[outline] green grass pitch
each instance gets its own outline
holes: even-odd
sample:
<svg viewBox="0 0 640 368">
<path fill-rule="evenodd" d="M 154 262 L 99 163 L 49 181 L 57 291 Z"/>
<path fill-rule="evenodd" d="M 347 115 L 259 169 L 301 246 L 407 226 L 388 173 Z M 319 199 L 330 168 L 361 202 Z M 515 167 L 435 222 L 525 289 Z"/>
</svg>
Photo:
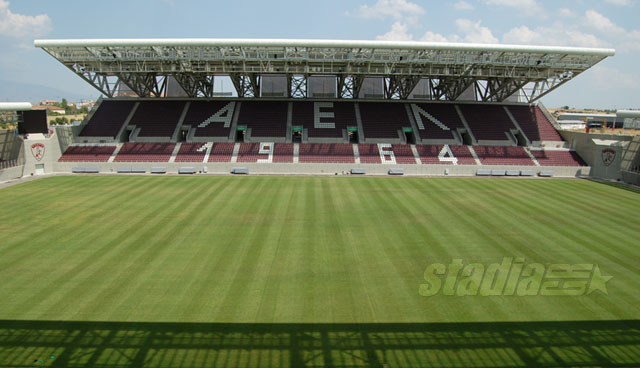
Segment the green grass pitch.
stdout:
<svg viewBox="0 0 640 368">
<path fill-rule="evenodd" d="M 632 366 L 640 360 L 640 193 L 584 180 L 321 177 L 219 177 L 67 176 L 37 180 L 0 190 L 0 367 L 31 364 L 35 356 L 48 366 L 162 367 L 177 366 L 544 366 L 616 363 Z M 605 289 L 577 295 L 421 296 L 419 291 L 429 264 L 448 264 L 454 259 L 485 265 L 502 262 L 503 257 L 522 257 L 525 263 L 597 265 L 602 274 L 610 277 Z M 629 337 L 613 347 L 596 346 L 602 338 Z M 562 339 L 548 331 L 562 331 Z"/>
</svg>

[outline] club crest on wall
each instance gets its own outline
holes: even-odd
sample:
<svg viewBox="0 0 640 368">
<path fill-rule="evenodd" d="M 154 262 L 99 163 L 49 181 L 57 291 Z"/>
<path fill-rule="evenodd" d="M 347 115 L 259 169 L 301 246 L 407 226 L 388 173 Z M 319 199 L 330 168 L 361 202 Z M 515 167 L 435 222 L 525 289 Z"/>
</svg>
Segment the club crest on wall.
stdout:
<svg viewBox="0 0 640 368">
<path fill-rule="evenodd" d="M 41 143 L 36 143 L 32 145 L 31 146 L 31 151 L 34 157 L 37 161 L 41 161 L 44 156 L 45 152 L 45 145 Z"/>
<path fill-rule="evenodd" d="M 602 158 L 602 161 L 605 166 L 610 166 L 613 162 L 615 159 L 616 155 L 616 151 L 612 149 L 608 148 L 601 151 Z"/>
</svg>

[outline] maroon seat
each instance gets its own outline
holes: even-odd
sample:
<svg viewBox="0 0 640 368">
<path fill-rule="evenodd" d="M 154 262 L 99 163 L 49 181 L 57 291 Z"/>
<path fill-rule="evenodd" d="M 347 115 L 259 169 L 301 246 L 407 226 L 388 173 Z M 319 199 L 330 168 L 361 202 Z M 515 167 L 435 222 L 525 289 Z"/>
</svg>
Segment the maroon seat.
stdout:
<svg viewBox="0 0 640 368">
<path fill-rule="evenodd" d="M 299 162 L 304 163 L 354 163 L 355 159 L 352 144 L 300 144 L 299 149 Z"/>
<path fill-rule="evenodd" d="M 423 164 L 444 164 L 448 165 L 452 164 L 452 158 L 455 158 L 458 165 L 476 165 L 476 162 L 469 150 L 468 146 L 456 145 L 452 145 L 448 146 L 452 156 L 447 153 L 444 155 L 442 161 L 439 157 L 445 145 L 417 145 L 416 148 Z"/>
<path fill-rule="evenodd" d="M 140 128 L 139 137 L 172 137 L 184 108 L 186 102 L 182 101 L 161 101 L 141 101 L 136 111 L 128 126 L 134 126 Z"/>
<path fill-rule="evenodd" d="M 473 146 L 474 149 L 478 157 L 483 165 L 511 165 L 530 166 L 534 166 L 535 164 L 523 147 L 517 146 Z"/>
<path fill-rule="evenodd" d="M 266 158 L 267 155 L 259 155 L 260 143 L 241 143 L 238 151 L 237 162 L 256 162 L 260 158 Z"/>
<path fill-rule="evenodd" d="M 110 146 L 100 145 L 98 146 L 69 146 L 58 160 L 60 162 L 107 162 L 115 150 L 116 146 L 112 145 Z"/>
<path fill-rule="evenodd" d="M 308 137 L 333 138 L 343 138 L 343 131 L 349 126 L 357 126 L 355 114 L 355 104 L 350 102 L 293 102 L 292 121 L 292 126 L 301 126 L 308 131 Z M 316 105 L 318 108 L 320 126 L 316 126 L 315 122 L 316 110 Z M 323 114 L 333 114 L 333 117 L 321 117 Z M 323 127 L 322 124 L 334 124 L 333 128 L 326 126 Z"/>
<path fill-rule="evenodd" d="M 265 151 L 268 152 L 267 145 L 271 146 L 272 158 L 272 162 L 277 163 L 289 163 L 293 162 L 293 144 L 287 143 L 242 143 L 240 146 L 237 159 L 238 162 L 258 162 L 258 160 L 266 160 L 270 157 L 268 153 L 260 153 L 260 147 L 265 148 Z"/>
<path fill-rule="evenodd" d="M 502 105 L 461 104 L 459 106 L 474 136 L 478 140 L 509 141 L 508 137 L 505 133 L 515 128 L 511 120 L 505 111 Z"/>
<path fill-rule="evenodd" d="M 359 104 L 364 134 L 365 138 L 371 138 L 382 139 L 386 138 L 393 139 L 399 139 L 398 131 L 405 127 L 411 127 L 404 104 L 400 103 L 361 102 Z"/>
<path fill-rule="evenodd" d="M 242 101 L 241 108 L 238 120 L 237 125 L 251 128 L 251 137 L 285 137 L 287 121 L 288 103 L 283 101 Z"/>
<path fill-rule="evenodd" d="M 563 141 L 562 138 L 538 106 L 508 106 L 508 108 L 530 141 Z"/>
<path fill-rule="evenodd" d="M 293 161 L 294 145 L 291 143 L 276 143 L 274 150 L 273 163 L 292 163 Z"/>
<path fill-rule="evenodd" d="M 80 133 L 79 136 L 98 137 L 108 137 L 115 138 L 125 122 L 136 102 L 134 101 L 103 100 L 87 124 Z"/>
<path fill-rule="evenodd" d="M 176 156 L 175 162 L 203 162 L 207 151 L 207 145 L 212 143 L 201 143 L 203 142 L 195 143 L 191 143 L 183 142 Z"/>
<path fill-rule="evenodd" d="M 214 143 L 210 154 L 208 162 L 230 162 L 233 154 L 234 146 L 235 148 L 235 143 Z"/>
<path fill-rule="evenodd" d="M 420 136 L 424 139 L 454 139 L 452 132 L 459 128 L 465 128 L 454 105 L 448 104 L 431 103 L 429 104 L 412 104 L 412 110 L 420 119 L 416 119 L 416 122 L 420 131 Z M 427 113 L 448 128 L 449 130 L 444 129 L 427 117 L 423 115 L 421 111 L 416 109 L 416 107 Z M 421 121 L 424 129 L 420 129 L 420 120 Z"/>
<path fill-rule="evenodd" d="M 412 150 L 410 145 L 394 144 L 392 148 L 395 158 L 397 164 L 417 164 Z"/>
<path fill-rule="evenodd" d="M 234 111 L 237 105 L 234 101 L 192 101 L 184 120 L 183 125 L 189 125 L 195 129 L 195 137 L 227 137 L 230 135 L 231 123 Z"/>
<path fill-rule="evenodd" d="M 531 150 L 532 155 L 533 155 L 541 166 L 586 166 L 586 164 L 581 158 L 575 151 L 557 150 Z"/>
<path fill-rule="evenodd" d="M 360 163 L 367 164 L 377 164 L 381 163 L 380 153 L 377 144 L 358 144 L 358 148 L 360 157 Z"/>
<path fill-rule="evenodd" d="M 176 143 L 135 143 L 127 142 L 129 143 L 124 143 L 114 160 L 116 162 L 168 162 L 175 147 Z"/>
</svg>

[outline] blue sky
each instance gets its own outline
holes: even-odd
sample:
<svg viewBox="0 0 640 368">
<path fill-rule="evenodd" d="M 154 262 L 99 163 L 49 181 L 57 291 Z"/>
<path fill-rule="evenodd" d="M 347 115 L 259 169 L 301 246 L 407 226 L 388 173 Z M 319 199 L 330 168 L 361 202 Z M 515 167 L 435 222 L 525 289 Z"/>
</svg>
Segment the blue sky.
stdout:
<svg viewBox="0 0 640 368">
<path fill-rule="evenodd" d="M 549 107 L 562 106 L 609 108 L 640 108 L 640 22 L 640 0 L 460 0 L 450 1 L 394 0 L 325 0 L 321 1 L 289 0 L 258 1 L 236 0 L 229 2 L 194 0 L 122 0 L 99 1 L 84 0 L 0 0 L 0 81 L 21 82 L 45 86 L 87 97 L 97 97 L 97 92 L 43 51 L 32 46 L 34 38 L 154 38 L 179 37 L 230 38 L 282 38 L 414 40 L 603 47 L 616 49 L 616 56 L 609 58 L 544 98 L 543 102 Z"/>
</svg>

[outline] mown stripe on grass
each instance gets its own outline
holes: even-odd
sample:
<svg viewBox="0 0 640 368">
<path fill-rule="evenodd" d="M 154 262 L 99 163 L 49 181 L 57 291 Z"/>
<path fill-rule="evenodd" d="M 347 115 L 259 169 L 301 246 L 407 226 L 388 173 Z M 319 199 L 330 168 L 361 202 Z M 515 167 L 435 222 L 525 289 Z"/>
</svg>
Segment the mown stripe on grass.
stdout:
<svg viewBox="0 0 640 368">
<path fill-rule="evenodd" d="M 522 248 L 517 243 L 521 240 L 517 237 L 511 237 L 503 231 L 508 227 L 508 220 L 501 211 L 492 211 L 491 208 L 498 199 L 494 191 L 487 184 L 486 180 L 468 180 L 463 184 L 465 189 L 474 193 L 455 204 L 453 199 L 443 205 L 446 209 L 450 223 L 448 225 L 450 229 L 464 229 L 471 231 L 472 237 L 468 244 L 451 245 L 459 249 L 454 258 L 462 259 L 464 264 L 479 263 L 485 266 L 491 263 L 501 262 L 504 257 L 511 257 L 526 256 L 531 250 Z M 488 298 L 480 296 L 467 296 L 468 303 L 471 307 L 459 309 L 454 306 L 452 310 L 457 312 L 456 319 L 472 321 L 477 320 L 508 320 L 511 314 L 508 301 L 514 298 L 499 296 Z M 444 298 L 449 304 L 453 304 L 458 297 Z M 460 287 L 460 283 L 456 289 L 456 294 Z M 469 276 L 461 273 L 460 277 Z"/>
<path fill-rule="evenodd" d="M 243 228 L 249 221 L 248 217 L 241 218 L 236 215 L 251 210 L 252 200 L 246 194 L 254 190 L 252 181 L 240 181 L 236 178 L 225 178 L 225 191 L 215 198 L 222 208 L 214 214 L 210 214 L 209 228 L 202 229 L 206 235 L 205 243 L 211 249 L 208 253 L 210 261 L 201 267 L 195 277 L 197 281 L 192 288 L 186 290 L 182 297 L 182 309 L 177 305 L 176 317 L 199 321 L 210 320 L 222 309 L 228 308 L 221 303 L 231 285 L 230 280 L 235 274 L 241 260 L 241 253 L 237 246 L 237 239 L 244 234 Z M 227 201 L 227 198 L 238 198 L 238 201 Z M 230 219 L 234 219 L 232 223 L 227 223 Z"/>
<path fill-rule="evenodd" d="M 121 302 L 115 306 L 107 318 L 113 319 L 135 306 L 135 313 L 144 313 L 144 317 L 153 321 L 163 320 L 175 305 L 189 299 L 179 297 L 180 293 L 189 289 L 193 270 L 207 258 L 202 256 L 196 258 L 197 254 L 206 252 L 207 247 L 197 247 L 198 252 L 194 252 L 194 257 L 185 257 L 190 253 L 189 235 L 194 231 L 199 231 L 202 226 L 206 226 L 206 217 L 202 212 L 214 202 L 210 199 L 218 189 L 224 184 L 220 182 L 211 184 L 193 177 L 193 181 L 203 181 L 199 184 L 202 190 L 195 190 L 190 193 L 180 189 L 184 196 L 180 198 L 181 205 L 176 211 L 173 219 L 168 219 L 169 224 L 163 225 L 169 235 L 160 240 L 168 245 L 162 257 L 157 257 L 154 262 L 145 262 L 144 268 L 136 274 L 136 279 L 128 279 L 127 282 L 134 285 L 126 290 L 119 298 Z M 204 298 L 191 296 L 197 301 Z M 163 302 L 165 299 L 172 302 Z"/>
<path fill-rule="evenodd" d="M 78 242 L 79 237 L 72 236 L 77 233 L 70 229 L 64 232 L 71 237 L 67 239 L 63 238 L 66 243 L 59 242 L 60 237 L 56 234 L 45 234 L 40 237 L 43 245 L 35 249 L 24 246 L 25 252 L 31 250 L 30 258 L 35 258 L 36 266 L 32 265 L 27 268 L 20 264 L 24 281 L 18 285 L 21 290 L 22 298 L 12 299 L 14 304 L 21 306 L 16 309 L 20 314 L 28 311 L 30 306 L 43 301 L 49 294 L 59 292 L 58 288 L 81 271 L 87 269 L 97 261 L 93 252 L 95 243 L 102 239 L 92 239 L 86 243 Z M 77 234 L 81 234 L 85 231 L 89 233 L 96 230 L 87 224 L 83 224 Z M 60 249 L 56 252 L 50 252 L 43 247 L 49 247 Z M 82 213 L 78 211 L 78 222 L 84 219 Z M 57 254 L 57 256 L 51 256 L 43 257 L 42 254 Z M 55 206 L 56 202 L 51 202 L 49 206 Z M 134 193 L 130 196 L 125 194 L 125 198 L 132 197 Z M 102 235 L 104 233 L 96 232 Z"/>
<path fill-rule="evenodd" d="M 432 304 L 419 296 L 419 285 L 424 282 L 423 273 L 429 259 L 429 254 L 432 246 L 438 247 L 443 251 L 448 252 L 447 246 L 440 243 L 441 237 L 431 236 L 431 229 L 440 229 L 440 226 L 428 226 L 421 218 L 424 212 L 430 214 L 432 218 L 436 218 L 441 209 L 437 203 L 419 201 L 419 196 L 409 192 L 412 188 L 409 183 L 415 183 L 415 180 L 406 181 L 390 179 L 374 182 L 380 185 L 381 190 L 377 190 L 372 197 L 368 211 L 375 214 L 377 205 L 384 203 L 386 208 L 392 209 L 387 216 L 378 217 L 380 226 L 391 226 L 392 228 L 381 228 L 378 234 L 383 240 L 380 244 L 385 257 L 391 262 L 395 271 L 394 276 L 394 282 L 402 284 L 391 286 L 398 291 L 402 290 L 403 294 L 397 295 L 393 305 L 397 310 L 396 315 L 400 316 L 400 321 L 409 321 L 405 318 L 411 315 L 411 310 L 416 308 L 424 310 L 424 320 L 443 318 L 442 311 L 437 308 L 427 308 Z M 429 241 L 425 241 L 423 233 L 429 234 Z M 422 205 L 419 209 L 415 208 L 418 203 Z M 382 271 L 379 277 L 387 276 Z M 387 316 L 395 314 L 388 311 Z M 384 320 L 385 315 L 379 317 Z M 410 203 L 405 201 L 411 199 Z"/>
<path fill-rule="evenodd" d="M 246 211 L 241 213 L 240 221 L 245 227 L 237 229 L 244 232 L 235 238 L 233 253 L 237 254 L 237 259 L 233 269 L 228 269 L 232 278 L 224 281 L 229 285 L 221 296 L 220 308 L 215 315 L 215 321 L 238 321 L 251 320 L 248 314 L 255 313 L 255 306 L 256 300 L 250 298 L 250 293 L 254 294 L 260 290 L 252 289 L 252 282 L 256 277 L 256 267 L 264 250 L 256 241 L 262 236 L 261 232 L 266 226 L 268 220 L 268 209 L 274 205 L 275 197 L 265 178 L 248 178 L 249 182 L 255 184 L 257 188 L 251 188 L 255 193 L 249 193 L 245 197 L 252 200 Z M 254 194 L 259 193 L 262 197 L 258 197 Z M 255 198 L 261 198 L 260 202 Z"/>
<path fill-rule="evenodd" d="M 171 290 L 176 289 L 172 297 L 173 303 L 170 307 L 171 315 L 180 320 L 206 321 L 210 319 L 215 308 L 219 291 L 218 285 L 220 281 L 215 279 L 220 273 L 220 269 L 228 260 L 226 256 L 229 247 L 233 245 L 226 240 L 230 235 L 224 225 L 225 219 L 238 210 L 234 203 L 226 199 L 233 196 L 238 192 L 249 186 L 248 182 L 232 182 L 222 179 L 216 189 L 223 188 L 211 196 L 201 198 L 206 204 L 194 218 L 194 226 L 191 232 L 192 236 L 180 242 L 190 241 L 190 244 L 185 244 L 193 254 L 187 262 L 181 262 L 181 268 L 174 267 L 172 275 L 178 282 L 186 274 L 189 279 L 187 283 L 177 282 Z"/>
<path fill-rule="evenodd" d="M 284 180 L 283 185 L 288 185 L 287 192 L 291 194 L 287 202 L 286 219 L 281 228 L 278 243 L 277 255 L 271 269 L 272 277 L 278 280 L 278 292 L 274 301 L 274 305 L 270 307 L 261 306 L 261 310 L 268 309 L 271 314 L 268 319 L 274 322 L 298 322 L 304 320 L 303 300 L 301 293 L 304 288 L 304 280 L 300 280 L 305 267 L 300 260 L 302 254 L 307 250 L 308 242 L 312 241 L 309 236 L 306 220 L 307 203 L 305 199 L 307 188 L 303 181 L 294 179 Z"/>
<path fill-rule="evenodd" d="M 557 311 L 554 316 L 555 319 L 569 310 L 565 309 L 561 306 L 568 298 L 564 297 L 536 296 L 531 299 L 535 298 L 535 303 L 526 303 L 530 310 L 526 314 L 531 315 L 540 314 L 542 319 L 544 314 L 553 310 Z M 530 248 L 529 251 L 536 249 L 538 251 L 533 258 L 529 254 L 528 262 L 536 262 L 545 264 L 554 263 L 563 263 L 552 257 L 553 253 L 550 249 L 546 249 L 549 244 L 565 244 L 568 239 L 570 243 L 573 239 L 566 238 L 566 234 L 560 234 L 565 239 L 561 239 L 555 243 L 551 243 L 542 239 L 538 246 Z M 509 202 L 509 207 L 502 204 L 495 206 L 495 208 L 509 215 L 509 217 L 516 217 L 518 213 L 522 213 L 525 209 L 515 210 L 517 206 L 528 207 L 532 205 L 525 202 L 517 204 L 517 199 L 513 199 Z M 558 234 L 558 230 L 551 227 L 544 227 L 538 232 L 547 236 L 552 236 Z M 528 233 L 528 236 L 535 236 L 535 232 L 531 233 L 531 222 L 526 226 L 522 226 L 520 231 Z M 591 312 L 593 312 L 593 308 L 598 309 L 590 300 L 583 297 L 581 306 L 590 305 L 592 306 Z M 520 220 L 513 223 L 505 224 L 505 226 L 513 227 L 517 224 L 528 223 Z M 513 244 L 513 240 L 508 240 L 506 244 Z M 529 307 L 536 305 L 538 306 L 533 310 Z M 538 193 L 538 198 L 543 194 Z M 496 189 L 499 190 L 498 184 Z"/>
<path fill-rule="evenodd" d="M 327 230 L 323 236 L 325 247 L 323 252 L 327 252 L 330 260 L 327 265 L 328 271 L 333 271 L 329 286 L 331 295 L 333 317 L 340 320 L 346 316 L 355 321 L 367 320 L 376 321 L 378 310 L 384 306 L 392 295 L 387 294 L 386 298 L 379 293 L 386 291 L 383 285 L 377 283 L 379 275 L 375 272 L 385 272 L 386 270 L 376 267 L 380 262 L 378 255 L 380 244 L 363 232 L 361 222 L 367 220 L 359 215 L 364 201 L 361 197 L 351 197 L 356 194 L 351 190 L 348 178 L 323 178 L 323 185 L 322 195 L 318 201 L 328 207 L 327 220 L 329 224 L 324 226 Z M 358 204 L 354 204 L 354 198 L 358 198 Z M 371 234 L 375 234 L 375 230 L 371 228 Z M 340 288 L 330 287 L 337 284 Z M 349 308 L 350 304 L 357 308 Z"/>
<path fill-rule="evenodd" d="M 87 304 L 97 295 L 102 294 L 104 298 L 99 309 L 101 314 L 111 309 L 110 304 L 114 302 L 116 296 L 128 286 L 126 280 L 129 275 L 134 274 L 133 270 L 140 270 L 155 251 L 153 242 L 148 239 L 163 227 L 162 219 L 170 218 L 170 214 L 180 205 L 178 200 L 182 193 L 178 191 L 169 196 L 159 198 L 145 211 L 121 233 L 119 238 L 113 240 L 102 247 L 96 257 L 75 268 L 78 272 L 72 276 L 63 292 L 58 291 L 57 293 L 47 292 L 47 308 L 38 307 L 33 310 L 41 313 L 37 318 L 46 318 L 46 315 L 61 313 L 66 316 L 73 315 Z M 158 186 L 150 189 L 149 193 L 161 191 L 164 186 Z M 65 285 L 64 280 L 58 280 L 55 284 Z M 106 289 L 111 295 L 103 295 Z M 50 295 L 52 300 L 48 300 Z"/>
<path fill-rule="evenodd" d="M 628 268 L 634 273 L 640 270 L 634 262 L 629 262 L 629 257 L 633 257 L 633 253 L 626 251 L 624 244 L 633 238 L 628 235 L 619 235 L 618 232 L 625 234 L 623 227 L 615 232 L 609 232 L 609 226 L 591 223 L 587 224 L 575 219 L 576 210 L 569 205 L 555 208 L 554 213 L 550 213 L 546 216 L 540 219 L 540 222 L 547 224 L 550 230 L 561 236 L 565 240 L 558 244 L 563 244 L 564 250 L 568 246 L 580 244 L 579 249 L 586 248 L 596 253 L 603 258 L 622 265 Z M 611 247 L 603 248 L 601 244 L 607 244 L 611 243 Z M 555 201 L 561 194 L 560 192 L 557 197 L 552 195 L 551 199 Z M 536 205 L 534 200 L 531 205 Z M 621 252 L 620 256 L 615 255 Z M 613 249 L 616 253 L 612 252 Z"/>
<path fill-rule="evenodd" d="M 24 208 L 43 208 L 42 217 L 54 216 L 42 232 L 24 225 L 29 214 L 17 206 L 14 215 L 1 217 L 10 225 L 0 228 L 10 244 L 0 259 L 2 283 L 0 291 L 7 301 L 0 306 L 1 317 L 21 318 L 250 322 L 367 322 L 560 319 L 637 318 L 638 257 L 634 251 L 640 224 L 635 212 L 640 196 L 632 193 L 577 180 L 533 180 L 307 177 L 113 177 L 54 178 L 58 188 L 45 197 L 40 188 L 52 189 L 44 180 L 25 184 Z M 427 263 L 461 258 L 486 263 L 498 262 L 505 256 L 524 255 L 528 262 L 598 263 L 604 275 L 613 275 L 608 296 L 597 293 L 581 297 L 490 297 L 419 297 L 418 290 Z M 73 209 L 58 204 L 75 203 Z M 219 226 L 202 226 L 211 221 Z"/>
<path fill-rule="evenodd" d="M 294 226 L 293 221 L 296 217 L 296 202 L 300 197 L 294 181 L 278 180 L 277 185 L 281 192 L 278 196 L 278 206 L 274 209 L 273 240 L 275 245 L 271 259 L 264 262 L 269 264 L 265 277 L 265 284 L 255 320 L 274 323 L 286 319 L 288 315 L 279 313 L 283 305 L 291 305 L 297 308 L 296 299 L 293 295 L 287 296 L 288 289 L 286 285 L 289 280 L 287 276 L 288 268 L 288 257 L 293 248 L 301 245 L 292 241 L 291 232 Z"/>
</svg>

